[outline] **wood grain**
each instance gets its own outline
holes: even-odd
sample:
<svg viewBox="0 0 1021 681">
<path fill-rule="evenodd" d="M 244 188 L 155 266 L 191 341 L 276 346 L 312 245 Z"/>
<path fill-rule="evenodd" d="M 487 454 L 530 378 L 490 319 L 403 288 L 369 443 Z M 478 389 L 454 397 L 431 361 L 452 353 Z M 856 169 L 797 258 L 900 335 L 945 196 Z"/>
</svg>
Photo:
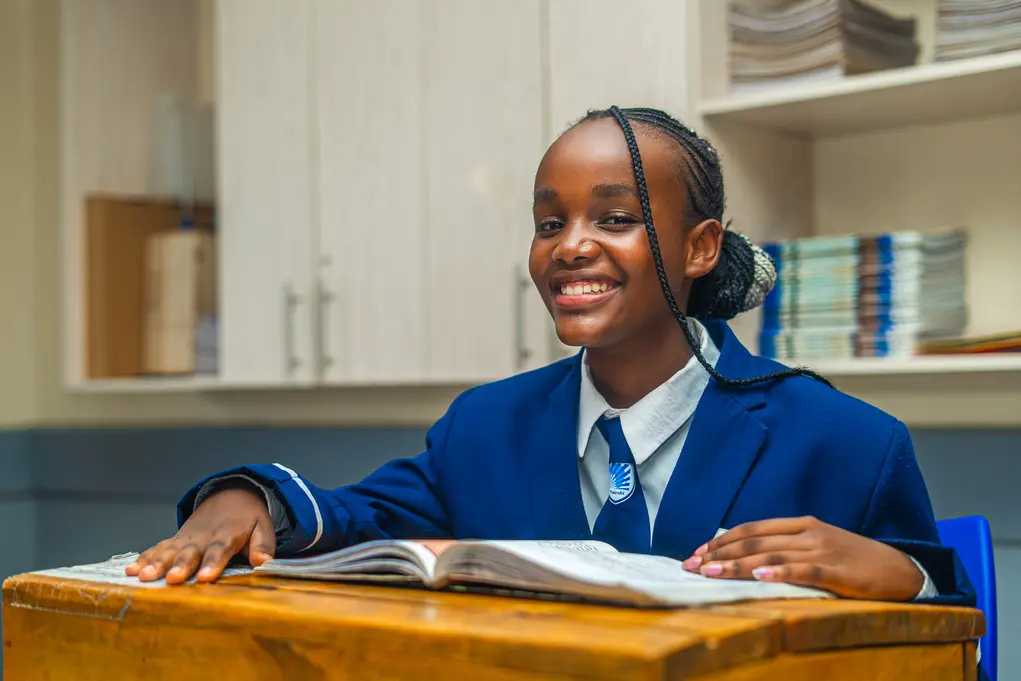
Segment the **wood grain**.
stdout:
<svg viewBox="0 0 1021 681">
<path fill-rule="evenodd" d="M 786 654 L 761 662 L 730 669 L 722 673 L 715 673 L 710 676 L 697 677 L 695 681 L 751 681 L 766 679 L 782 679 L 786 681 L 812 681 L 838 679 L 850 679 L 874 681 L 903 681 L 915 679 L 929 681 L 957 681 L 962 679 L 961 660 L 961 644 L 906 646 L 883 648 L 863 648 L 807 654 Z"/>
<path fill-rule="evenodd" d="M 716 609 L 738 615 L 757 617 L 771 617 L 783 622 L 785 651 L 808 651 L 851 646 L 960 641 L 980 638 L 985 632 L 985 621 L 980 612 L 972 610 L 921 605 L 840 600 L 827 602 L 813 601 L 774 602 L 723 607 Z"/>
<path fill-rule="evenodd" d="M 685 610 L 642 610 L 394 588 L 293 581 L 250 576 L 227 579 L 215 585 L 149 589 L 22 575 L 5 581 L 3 593 L 4 672 L 19 680 L 63 678 L 103 681 L 208 678 L 231 679 L 477 679 L 481 681 L 510 681 L 520 679 L 594 679 L 637 680 L 706 678 L 759 679 L 782 673 L 794 678 L 891 678 L 889 669 L 925 672 L 926 676 L 901 675 L 896 678 L 962 679 L 967 658 L 963 640 L 943 642 L 950 635 L 925 624 L 914 629 L 894 624 L 918 616 L 928 622 L 933 616 L 920 607 L 827 603 L 814 610 L 787 603 Z M 842 650 L 802 653 L 784 645 L 804 642 L 788 633 L 808 626 L 813 620 L 822 624 L 822 631 L 839 633 L 831 643 L 815 638 L 813 646 Z M 959 625 L 949 631 L 977 631 L 975 611 L 939 609 Z M 862 624 L 868 615 L 879 632 L 868 631 Z M 884 647 L 862 647 L 866 641 L 885 641 Z M 926 631 L 942 639 L 936 645 L 925 639 Z M 914 662 L 921 651 L 929 653 L 924 664 Z M 843 629 L 832 624 L 842 619 L 853 623 Z M 905 638 L 918 645 L 895 646 Z M 871 675 L 846 676 L 845 671 Z"/>
</svg>

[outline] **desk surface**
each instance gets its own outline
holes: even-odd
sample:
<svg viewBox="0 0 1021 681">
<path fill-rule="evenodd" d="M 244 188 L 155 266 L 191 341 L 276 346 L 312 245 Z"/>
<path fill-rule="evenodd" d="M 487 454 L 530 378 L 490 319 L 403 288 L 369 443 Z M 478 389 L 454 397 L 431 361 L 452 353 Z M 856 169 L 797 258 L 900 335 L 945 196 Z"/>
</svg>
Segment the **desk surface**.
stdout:
<svg viewBox="0 0 1021 681">
<path fill-rule="evenodd" d="M 283 580 L 249 575 L 228 578 L 218 584 L 165 588 L 140 588 L 23 574 L 5 581 L 3 589 L 3 661 L 6 680 L 67 679 L 90 681 L 215 679 L 219 681 L 269 679 L 304 681 L 323 679 L 470 679 L 474 681 L 711 679 L 718 681 L 840 679 L 956 681 L 975 678 L 975 640 L 985 632 L 982 614 L 972 610 L 846 601 L 759 602 L 688 610 L 654 611 L 405 589 Z"/>
</svg>

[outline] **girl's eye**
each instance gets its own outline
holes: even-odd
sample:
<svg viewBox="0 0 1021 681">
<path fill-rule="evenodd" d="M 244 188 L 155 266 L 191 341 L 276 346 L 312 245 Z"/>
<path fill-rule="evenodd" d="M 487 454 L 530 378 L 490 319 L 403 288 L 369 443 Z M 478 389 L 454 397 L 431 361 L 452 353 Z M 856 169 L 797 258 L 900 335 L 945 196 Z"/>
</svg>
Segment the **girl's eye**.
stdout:
<svg viewBox="0 0 1021 681">
<path fill-rule="evenodd" d="M 615 226 L 630 226 L 641 222 L 640 220 L 630 215 L 617 214 L 619 215 L 610 215 L 601 220 L 600 223 L 604 225 Z"/>
<path fill-rule="evenodd" d="M 543 220 L 536 224 L 535 229 L 537 233 L 548 233 L 562 228 L 562 223 L 556 220 Z"/>
</svg>

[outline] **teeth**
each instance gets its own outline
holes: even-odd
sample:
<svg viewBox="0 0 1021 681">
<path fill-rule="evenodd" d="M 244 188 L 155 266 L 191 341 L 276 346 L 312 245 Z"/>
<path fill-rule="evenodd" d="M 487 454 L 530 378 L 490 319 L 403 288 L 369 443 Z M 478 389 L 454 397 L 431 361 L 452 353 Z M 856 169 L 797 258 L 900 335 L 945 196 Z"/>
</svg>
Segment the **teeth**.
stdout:
<svg viewBox="0 0 1021 681">
<path fill-rule="evenodd" d="M 610 284 L 603 282 L 591 282 L 582 284 L 563 284 L 561 287 L 561 293 L 565 295 L 579 295 L 606 292 L 610 287 Z"/>
</svg>

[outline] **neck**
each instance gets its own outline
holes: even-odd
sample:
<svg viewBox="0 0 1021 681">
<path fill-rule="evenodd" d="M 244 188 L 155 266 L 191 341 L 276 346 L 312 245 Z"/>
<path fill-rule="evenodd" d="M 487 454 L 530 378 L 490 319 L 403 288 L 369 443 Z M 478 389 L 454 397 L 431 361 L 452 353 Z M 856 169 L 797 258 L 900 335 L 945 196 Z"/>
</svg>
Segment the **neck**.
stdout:
<svg viewBox="0 0 1021 681">
<path fill-rule="evenodd" d="M 670 329 L 658 334 L 641 334 L 641 338 L 627 343 L 620 343 L 613 346 L 586 348 L 586 354 L 594 385 L 610 406 L 621 409 L 631 407 L 654 389 L 660 386 L 687 364 L 694 355 L 681 328 L 675 322 Z"/>
</svg>

